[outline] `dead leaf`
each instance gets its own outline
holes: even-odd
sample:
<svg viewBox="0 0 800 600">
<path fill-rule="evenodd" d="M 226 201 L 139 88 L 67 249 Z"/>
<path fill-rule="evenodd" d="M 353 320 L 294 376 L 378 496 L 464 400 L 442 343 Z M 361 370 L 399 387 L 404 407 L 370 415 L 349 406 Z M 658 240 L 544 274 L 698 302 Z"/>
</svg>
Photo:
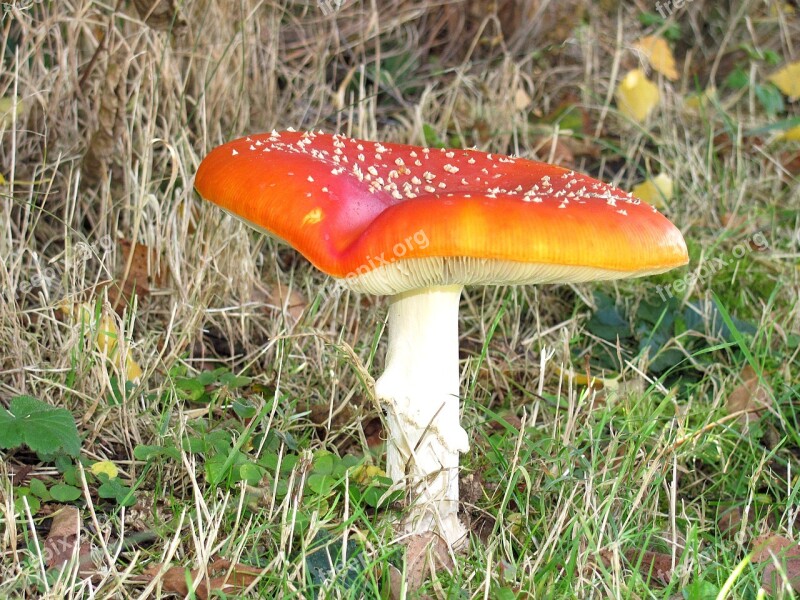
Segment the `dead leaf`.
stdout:
<svg viewBox="0 0 800 600">
<path fill-rule="evenodd" d="M 673 81 L 678 79 L 678 73 L 676 67 L 676 62 L 669 46 L 666 40 L 659 36 L 647 36 L 640 39 L 634 44 L 634 48 L 643 54 L 653 69 Z"/>
<path fill-rule="evenodd" d="M 792 100 L 800 98 L 800 60 L 786 65 L 767 79 L 776 86 L 782 92 Z"/>
<path fill-rule="evenodd" d="M 547 0 L 527 0 L 523 2 L 516 0 L 507 0 L 500 2 L 493 0 L 492 2 L 478 1 L 469 2 L 473 13 L 482 20 L 486 18 L 488 7 L 499 3 L 497 12 L 503 23 L 503 30 L 506 34 L 507 39 L 522 35 L 524 40 L 530 39 L 530 27 L 535 24 L 536 39 L 540 47 L 553 46 L 557 48 L 565 46 L 563 41 L 571 38 L 575 29 L 585 18 L 588 8 L 585 2 L 574 0 L 562 0 L 554 3 Z M 455 4 L 457 10 L 462 11 L 458 3 Z M 500 10 L 504 6 L 506 10 Z"/>
<path fill-rule="evenodd" d="M 640 573 L 645 580 L 654 580 L 663 585 L 668 585 L 673 577 L 673 565 L 672 556 L 661 552 L 649 551 L 642 552 L 636 548 L 623 553 L 632 566 L 637 565 Z"/>
<path fill-rule="evenodd" d="M 765 565 L 762 577 L 762 585 L 768 593 L 775 593 L 783 588 L 786 582 L 795 592 L 800 592 L 800 544 L 783 536 L 775 534 L 765 534 L 757 537 L 753 544 L 754 550 L 751 562 L 755 565 Z M 786 581 L 781 572 L 785 568 Z"/>
<path fill-rule="evenodd" d="M 406 542 L 407 584 L 409 593 L 414 594 L 420 589 L 427 578 L 429 572 L 432 576 L 438 568 L 450 569 L 454 567 L 450 551 L 444 539 L 432 532 L 411 535 Z"/>
<path fill-rule="evenodd" d="M 780 154 L 779 160 L 781 165 L 790 175 L 795 177 L 800 176 L 800 151 L 790 151 Z"/>
<path fill-rule="evenodd" d="M 717 526 L 722 537 L 729 539 L 735 539 L 736 534 L 740 531 L 743 518 L 743 513 L 741 508 L 737 506 L 733 506 L 724 510 L 717 519 Z"/>
<path fill-rule="evenodd" d="M 491 431 L 502 432 L 507 431 L 509 427 L 519 431 L 522 427 L 522 420 L 515 414 L 511 411 L 507 410 L 490 418 L 487 424 Z"/>
<path fill-rule="evenodd" d="M 516 91 L 513 98 L 514 107 L 520 111 L 524 110 L 529 107 L 532 101 L 531 97 L 528 94 L 523 88 L 519 87 Z"/>
<path fill-rule="evenodd" d="M 6 464 L 5 468 L 6 468 L 8 475 L 12 480 L 15 485 L 25 485 L 28 483 L 31 474 L 34 469 L 34 465 L 24 464 L 20 465 Z"/>
<path fill-rule="evenodd" d="M 644 122 L 660 101 L 660 96 L 658 88 L 645 74 L 641 69 L 635 69 L 628 72 L 617 87 L 616 93 L 617 105 L 620 113 L 640 123 Z"/>
<path fill-rule="evenodd" d="M 110 57 L 106 71 L 104 83 L 99 92 L 100 102 L 97 112 L 97 127 L 89 142 L 83 159 L 82 170 L 83 180 L 90 185 L 96 185 L 106 178 L 110 159 L 120 154 L 116 150 L 124 128 L 125 114 L 127 99 L 127 74 L 129 63 L 123 51 L 119 51 Z"/>
<path fill-rule="evenodd" d="M 486 485 L 480 472 L 476 472 L 461 477 L 459 485 L 461 503 L 466 506 L 475 505 L 480 501 L 489 496 Z"/>
<path fill-rule="evenodd" d="M 741 411 L 746 411 L 738 417 L 739 422 L 746 427 L 751 418 L 756 418 L 771 405 L 771 393 L 765 386 L 761 384 L 757 375 L 752 367 L 748 364 L 742 370 L 740 374 L 741 383 L 731 392 L 726 401 L 726 409 L 729 415 Z"/>
<path fill-rule="evenodd" d="M 289 315 L 295 322 L 299 321 L 308 306 L 308 301 L 302 294 L 293 287 L 289 287 L 279 283 L 266 289 L 266 301 L 267 307 L 271 310 L 276 310 Z"/>
<path fill-rule="evenodd" d="M 389 596 L 390 600 L 401 600 L 404 598 L 403 589 L 403 582 L 402 573 L 398 568 L 393 565 L 389 564 Z"/>
<path fill-rule="evenodd" d="M 145 245 L 121 238 L 118 242 L 122 250 L 122 258 L 121 267 L 125 269 L 130 261 L 130 266 L 127 272 L 120 273 L 121 283 L 121 292 L 125 303 L 129 303 L 134 293 L 141 299 L 149 295 L 153 290 L 163 287 L 167 282 L 168 270 L 166 264 L 160 260 L 159 254 L 156 250 Z M 113 300 L 111 304 L 117 304 Z"/>
<path fill-rule="evenodd" d="M 369 448 L 376 448 L 384 443 L 385 439 L 383 425 L 383 420 L 379 417 L 373 416 L 362 422 L 363 431 Z"/>
<path fill-rule="evenodd" d="M 644 579 L 650 581 L 654 581 L 662 585 L 668 585 L 674 575 L 672 559 L 671 555 L 665 553 L 646 550 L 634 549 L 624 550 L 623 554 L 631 568 L 637 568 Z M 598 556 L 607 567 L 613 568 L 615 561 L 613 553 L 607 550 L 602 550 Z"/>
<path fill-rule="evenodd" d="M 71 560 L 77 551 L 79 564 L 79 573 L 81 577 L 89 577 L 96 571 L 91 556 L 91 544 L 87 538 L 77 547 L 81 526 L 80 514 L 77 508 L 73 506 L 64 506 L 54 514 L 50 531 L 44 545 L 44 554 L 45 564 L 48 569 L 59 569 Z"/>
<path fill-rule="evenodd" d="M 535 139 L 533 144 L 534 152 L 540 159 L 552 164 L 571 169 L 575 167 L 575 157 L 573 152 L 565 138 L 561 136 L 552 135 L 539 137 Z"/>
<path fill-rule="evenodd" d="M 227 559 L 218 558 L 208 565 L 207 570 L 210 580 L 203 579 L 198 585 L 195 591 L 195 596 L 201 600 L 205 600 L 213 594 L 220 592 L 228 596 L 235 595 L 255 582 L 262 573 L 261 569 L 238 563 L 233 564 Z M 189 588 L 187 584 L 186 569 L 182 567 L 172 567 L 161 575 L 162 584 L 164 592 L 184 597 L 189 594 Z M 155 565 L 146 569 L 144 575 L 151 578 L 158 576 L 162 565 Z M 201 569 L 193 569 L 191 573 L 190 581 L 195 581 L 201 574 Z"/>
<path fill-rule="evenodd" d="M 595 130 L 595 126 L 591 114 L 582 103 L 580 96 L 568 91 L 556 107 L 542 117 L 540 121 L 553 125 L 558 124 L 559 129 L 577 131 L 585 134 Z M 582 145 L 591 145 L 590 152 L 600 154 L 600 149 L 594 140 L 586 139 L 581 142 Z M 574 143 L 579 141 L 569 137 Z M 583 154 L 586 152 L 576 152 L 576 154 Z"/>
<path fill-rule="evenodd" d="M 720 223 L 723 227 L 735 230 L 744 229 L 747 225 L 750 217 L 744 214 L 731 212 L 725 212 L 720 215 Z"/>
<path fill-rule="evenodd" d="M 170 30 L 177 32 L 181 32 L 185 28 L 187 24 L 174 0 L 134 0 L 134 5 L 140 17 L 144 20 L 146 24 L 154 29 L 163 31 Z"/>
</svg>

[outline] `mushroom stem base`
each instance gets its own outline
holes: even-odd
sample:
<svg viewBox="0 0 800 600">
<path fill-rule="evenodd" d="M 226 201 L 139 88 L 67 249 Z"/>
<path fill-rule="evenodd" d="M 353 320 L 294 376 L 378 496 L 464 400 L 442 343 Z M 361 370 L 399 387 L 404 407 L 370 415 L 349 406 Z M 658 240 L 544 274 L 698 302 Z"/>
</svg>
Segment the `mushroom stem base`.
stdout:
<svg viewBox="0 0 800 600">
<path fill-rule="evenodd" d="M 468 451 L 468 433 L 460 426 L 459 401 L 458 307 L 462 289 L 460 285 L 427 288 L 394 296 L 391 300 L 388 317 L 388 344 L 385 373 L 375 382 L 376 395 L 385 409 L 388 428 L 387 457 L 387 475 L 400 487 L 405 489 L 409 504 L 409 513 L 404 526 L 407 533 L 437 532 L 451 545 L 457 545 L 466 539 L 466 531 L 457 516 L 459 504 L 459 452 Z"/>
</svg>

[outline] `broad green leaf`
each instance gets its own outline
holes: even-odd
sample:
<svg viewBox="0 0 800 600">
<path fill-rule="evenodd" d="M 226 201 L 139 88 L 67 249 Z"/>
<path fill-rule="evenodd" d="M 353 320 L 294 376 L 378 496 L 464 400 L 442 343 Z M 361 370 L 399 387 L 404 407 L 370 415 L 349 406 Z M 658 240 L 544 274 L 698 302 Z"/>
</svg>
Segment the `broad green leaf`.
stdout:
<svg viewBox="0 0 800 600">
<path fill-rule="evenodd" d="M 245 401 L 240 399 L 238 399 L 233 402 L 232 406 L 233 410 L 237 416 L 243 419 L 249 419 L 255 417 L 257 413 L 257 409 L 253 406 Z"/>
<path fill-rule="evenodd" d="M 362 503 L 373 508 L 379 508 L 384 507 L 394 502 L 401 501 L 404 493 L 400 490 L 396 490 L 388 495 L 387 493 L 392 484 L 392 480 L 387 477 L 375 476 L 370 484 L 362 489 L 355 485 L 351 485 L 350 490 L 350 495 L 352 500 L 357 503 Z"/>
<path fill-rule="evenodd" d="M 221 367 L 216 369 L 208 371 L 202 371 L 195 376 L 192 380 L 205 387 L 205 386 L 212 385 L 218 382 L 220 377 L 223 373 L 227 372 L 224 367 Z"/>
<path fill-rule="evenodd" d="M 726 78 L 724 84 L 728 88 L 734 90 L 739 90 L 744 88 L 749 85 L 750 77 L 746 71 L 740 67 L 736 67 Z"/>
<path fill-rule="evenodd" d="M 628 322 L 614 306 L 607 308 L 601 308 L 595 312 L 587 323 L 587 330 L 597 336 L 607 340 L 614 341 L 618 338 L 627 338 L 631 337 L 630 327 Z"/>
<path fill-rule="evenodd" d="M 102 477 L 107 480 L 98 488 L 98 496 L 102 498 L 115 500 L 119 505 L 126 506 L 132 506 L 135 502 L 135 498 L 130 487 L 123 485 L 118 478 L 112 479 L 108 479 L 104 476 Z"/>
<path fill-rule="evenodd" d="M 216 485 L 222 482 L 230 474 L 232 465 L 227 465 L 227 458 L 225 455 L 217 454 L 205 460 L 204 467 L 207 481 L 213 485 Z"/>
<path fill-rule="evenodd" d="M 180 453 L 178 449 L 174 447 L 168 447 L 153 445 L 137 445 L 134 449 L 134 456 L 137 460 L 148 461 L 156 458 L 167 457 L 176 460 L 180 460 Z"/>
<path fill-rule="evenodd" d="M 307 487 L 316 494 L 321 496 L 328 494 L 335 483 L 335 479 L 328 474 L 313 473 L 307 478 Z"/>
<path fill-rule="evenodd" d="M 12 399 L 8 410 L 0 409 L 0 448 L 16 448 L 24 444 L 36 453 L 49 454 L 65 453 L 74 457 L 79 456 L 81 444 L 74 419 L 69 411 L 63 408 L 54 407 L 31 396 L 19 396 Z"/>
<path fill-rule="evenodd" d="M 225 454 L 234 446 L 232 432 L 225 430 L 217 430 L 208 433 L 205 437 L 205 440 L 209 448 L 213 448 L 217 452 Z"/>
<path fill-rule="evenodd" d="M 63 473 L 64 482 L 70 485 L 77 487 L 82 485 L 81 480 L 81 476 L 76 466 L 71 466 L 70 468 L 66 469 Z"/>
<path fill-rule="evenodd" d="M 41 501 L 35 496 L 28 494 L 24 494 L 16 498 L 14 503 L 16 512 L 21 515 L 25 515 L 25 502 L 26 500 L 32 514 L 36 514 L 41 507 Z"/>
<path fill-rule="evenodd" d="M 305 555 L 306 572 L 314 589 L 319 591 L 322 586 L 329 586 L 334 583 L 334 589 L 344 592 L 363 588 L 365 575 L 370 572 L 369 563 L 365 557 L 363 549 L 352 539 L 348 539 L 344 549 L 342 538 L 335 538 L 323 530 L 319 530 L 312 544 L 312 550 Z M 313 595 L 322 597 L 327 595 L 320 592 Z M 343 594 L 332 594 L 337 597 Z"/>
<path fill-rule="evenodd" d="M 279 480 L 275 485 L 275 493 L 276 497 L 281 498 L 285 497 L 288 492 L 288 482 L 285 480 Z"/>
<path fill-rule="evenodd" d="M 54 500 L 64 503 L 67 502 L 71 502 L 77 499 L 81 496 L 81 490 L 74 486 L 63 484 L 58 484 L 50 488 L 50 494 Z"/>
<path fill-rule="evenodd" d="M 41 480 L 37 479 L 31 479 L 29 486 L 30 488 L 31 494 L 45 501 L 51 500 L 51 496 L 45 485 Z"/>
<path fill-rule="evenodd" d="M 239 480 L 245 481 L 250 485 L 256 486 L 260 483 L 263 473 L 262 468 L 253 463 L 249 462 L 239 466 Z"/>
<path fill-rule="evenodd" d="M 201 382 L 196 379 L 180 379 L 175 382 L 175 387 L 184 397 L 190 401 L 200 401 L 205 394 L 205 387 Z"/>
<path fill-rule="evenodd" d="M 683 595 L 686 600 L 714 600 L 718 597 L 719 589 L 716 585 L 701 579 L 694 581 L 687 585 L 683 592 Z"/>
<path fill-rule="evenodd" d="M 339 458 L 330 453 L 324 451 L 320 451 L 315 456 L 313 460 L 313 472 L 320 474 L 329 474 L 333 473 L 335 461 Z"/>
<path fill-rule="evenodd" d="M 423 133 L 425 144 L 426 146 L 434 148 L 442 148 L 446 146 L 445 142 L 441 139 L 436 131 L 432 125 L 425 123 L 423 126 Z"/>
<path fill-rule="evenodd" d="M 774 85 L 768 84 L 757 84 L 754 89 L 757 98 L 767 114 L 773 115 L 785 111 L 785 106 L 783 98 L 779 90 Z"/>
<path fill-rule="evenodd" d="M 252 378 L 245 376 L 240 376 L 229 372 L 226 372 L 219 377 L 219 382 L 226 386 L 230 388 L 236 388 L 243 387 L 250 384 Z"/>
<path fill-rule="evenodd" d="M 639 21 L 646 27 L 652 26 L 662 32 L 664 37 L 670 41 L 675 42 L 681 38 L 681 28 L 676 22 L 666 19 L 657 13 L 649 12 L 644 12 L 639 14 Z"/>
</svg>

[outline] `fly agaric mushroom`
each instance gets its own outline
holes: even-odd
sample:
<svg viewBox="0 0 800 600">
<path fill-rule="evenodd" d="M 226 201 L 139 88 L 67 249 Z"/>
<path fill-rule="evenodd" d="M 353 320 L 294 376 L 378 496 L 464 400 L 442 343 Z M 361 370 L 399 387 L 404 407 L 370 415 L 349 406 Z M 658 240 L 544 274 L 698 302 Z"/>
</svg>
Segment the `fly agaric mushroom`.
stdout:
<svg viewBox="0 0 800 600">
<path fill-rule="evenodd" d="M 388 341 L 384 372 L 375 383 L 375 392 L 386 413 L 388 429 L 387 475 L 413 499 L 405 527 L 407 532 L 435 531 L 453 546 L 466 535 L 458 516 L 458 453 L 468 451 L 468 434 L 459 423 L 458 306 L 463 285 L 585 282 L 657 274 L 688 263 L 688 255 L 681 232 L 655 209 L 627 193 L 582 174 L 552 165 L 472 150 L 440 149 L 358 140 L 336 135 L 288 131 L 248 136 L 217 147 L 201 163 L 194 183 L 201 196 L 297 249 L 320 270 L 342 281 L 350 290 L 389 296 Z"/>
</svg>

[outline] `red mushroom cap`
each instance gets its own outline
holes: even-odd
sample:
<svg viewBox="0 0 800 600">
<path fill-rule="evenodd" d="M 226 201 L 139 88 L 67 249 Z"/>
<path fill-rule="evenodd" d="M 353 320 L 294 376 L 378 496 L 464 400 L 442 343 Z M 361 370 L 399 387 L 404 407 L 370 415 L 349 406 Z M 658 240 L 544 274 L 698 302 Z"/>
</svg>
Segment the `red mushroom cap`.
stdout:
<svg viewBox="0 0 800 600">
<path fill-rule="evenodd" d="M 567 282 L 628 277 L 659 273 L 688 263 L 686 246 L 680 231 L 652 207 L 608 184 L 557 166 L 471 150 L 440 149 L 358 140 L 336 135 L 287 131 L 253 135 L 221 145 L 209 153 L 199 167 L 194 184 L 201 196 L 296 248 L 324 273 L 347 279 L 352 287 L 382 294 L 438 284 Z"/>
</svg>

